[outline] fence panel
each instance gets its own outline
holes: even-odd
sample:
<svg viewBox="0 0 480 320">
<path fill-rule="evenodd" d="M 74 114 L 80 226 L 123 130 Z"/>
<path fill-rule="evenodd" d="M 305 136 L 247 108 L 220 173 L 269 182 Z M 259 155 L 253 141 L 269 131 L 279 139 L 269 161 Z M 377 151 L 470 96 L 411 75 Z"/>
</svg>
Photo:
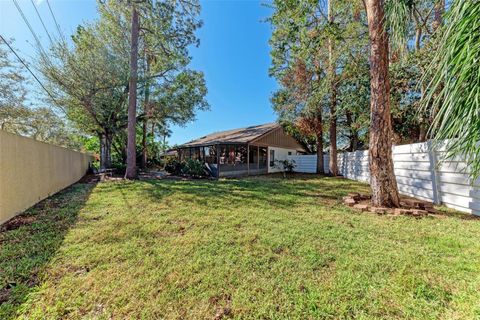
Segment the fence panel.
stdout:
<svg viewBox="0 0 480 320">
<path fill-rule="evenodd" d="M 396 178 L 399 191 L 402 194 L 444 204 L 449 207 L 462 211 L 480 215 L 480 179 L 473 183 L 468 176 L 468 168 L 464 161 L 459 157 L 446 161 L 437 161 L 443 157 L 444 149 L 434 150 L 430 142 L 393 146 L 392 153 Z M 369 182 L 370 178 L 368 155 L 368 150 L 351 152 L 339 153 L 338 158 L 338 164 L 339 172 L 348 179 Z M 295 155 L 287 158 L 296 162 L 295 172 L 316 173 L 316 155 Z M 325 172 L 328 172 L 328 162 L 329 156 L 324 154 Z"/>
<path fill-rule="evenodd" d="M 314 155 L 291 155 L 287 156 L 287 159 L 291 161 L 295 161 L 295 166 L 294 170 L 295 172 L 304 173 L 316 173 L 317 160 L 317 156 L 316 154 Z M 327 153 L 325 156 L 324 154 L 324 168 L 325 172 L 328 172 L 329 168 L 329 157 Z"/>
<path fill-rule="evenodd" d="M 458 157 L 449 161 L 438 161 L 443 156 L 443 150 L 433 150 L 431 142 L 393 146 L 393 155 L 394 167 L 399 193 L 443 204 L 449 207 L 462 211 L 480 215 L 480 181 L 471 182 L 468 176 L 468 166 Z M 369 182 L 370 178 L 368 159 L 368 151 L 344 152 L 338 155 L 339 172 L 347 178 L 360 181 Z"/>
<path fill-rule="evenodd" d="M 5 132 L 0 130 L 0 225 L 4 222 L 38 202 L 74 183 L 81 179 L 86 172 L 92 159 L 91 155 L 52 145 Z"/>
</svg>

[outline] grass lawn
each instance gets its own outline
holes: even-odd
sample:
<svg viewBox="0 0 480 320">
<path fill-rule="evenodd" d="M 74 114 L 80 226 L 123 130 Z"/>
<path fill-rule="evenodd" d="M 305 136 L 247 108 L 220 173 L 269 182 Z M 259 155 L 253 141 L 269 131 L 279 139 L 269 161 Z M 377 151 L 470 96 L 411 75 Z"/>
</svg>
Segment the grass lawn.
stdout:
<svg viewBox="0 0 480 320">
<path fill-rule="evenodd" d="M 266 319 L 351 318 L 364 319 L 465 319 L 480 318 L 480 220 L 462 219 L 463 215 L 451 214 L 443 218 L 422 218 L 382 216 L 354 211 L 341 205 L 341 197 L 350 192 L 367 192 L 367 185 L 342 179 L 300 176 L 285 180 L 278 177 L 261 177 L 238 180 L 204 181 L 166 181 L 108 182 L 95 184 L 77 184 L 28 211 L 23 218 L 25 225 L 0 233 L 0 319 L 18 318 L 39 319 L 137 319 L 205 319 L 235 318 Z"/>
</svg>

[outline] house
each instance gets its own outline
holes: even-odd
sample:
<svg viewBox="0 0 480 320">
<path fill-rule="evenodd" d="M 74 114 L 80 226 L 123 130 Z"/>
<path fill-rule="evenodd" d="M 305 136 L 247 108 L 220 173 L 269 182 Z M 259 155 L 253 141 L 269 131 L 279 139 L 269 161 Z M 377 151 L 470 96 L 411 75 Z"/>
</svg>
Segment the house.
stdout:
<svg viewBox="0 0 480 320">
<path fill-rule="evenodd" d="M 277 123 L 269 123 L 260 125 L 214 133 L 197 139 L 181 145 L 176 148 L 180 160 L 193 159 L 197 159 L 204 162 L 213 176 L 220 177 L 226 177 L 272 173 L 282 171 L 281 167 L 278 165 L 278 161 L 287 159 L 287 155 L 294 155 L 306 152 L 299 143 L 293 138 L 285 133 L 282 127 Z"/>
</svg>

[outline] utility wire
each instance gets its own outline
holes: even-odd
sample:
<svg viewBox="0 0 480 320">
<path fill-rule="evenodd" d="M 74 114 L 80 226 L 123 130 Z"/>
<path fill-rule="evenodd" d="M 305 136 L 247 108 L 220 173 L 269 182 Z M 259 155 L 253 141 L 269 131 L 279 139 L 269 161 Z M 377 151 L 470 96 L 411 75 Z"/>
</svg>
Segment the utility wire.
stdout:
<svg viewBox="0 0 480 320">
<path fill-rule="evenodd" d="M 7 45 L 11 52 L 15 55 L 18 60 L 30 73 L 34 78 L 40 85 L 54 102 L 55 102 L 59 105 L 60 105 L 50 92 L 43 84 L 39 79 L 31 70 L 27 64 L 25 62 L 10 45 L 0 33 L 0 37 L 3 42 Z"/>
<path fill-rule="evenodd" d="M 16 0 L 13 0 L 14 3 L 16 7 L 23 19 L 25 23 L 29 29 L 33 36 L 37 44 L 37 45 L 43 54 L 45 54 L 45 51 L 37 35 L 33 29 L 25 15 L 19 5 Z"/>
<path fill-rule="evenodd" d="M 52 38 L 45 25 L 43 19 L 42 19 L 40 14 L 33 0 L 31 0 L 31 2 L 34 8 L 41 23 L 51 43 L 53 43 Z"/>
<path fill-rule="evenodd" d="M 60 37 L 62 37 L 62 33 L 60 29 L 60 27 L 57 21 L 52 9 L 48 0 L 46 0 L 47 5 L 55 23 L 56 27 Z"/>
</svg>

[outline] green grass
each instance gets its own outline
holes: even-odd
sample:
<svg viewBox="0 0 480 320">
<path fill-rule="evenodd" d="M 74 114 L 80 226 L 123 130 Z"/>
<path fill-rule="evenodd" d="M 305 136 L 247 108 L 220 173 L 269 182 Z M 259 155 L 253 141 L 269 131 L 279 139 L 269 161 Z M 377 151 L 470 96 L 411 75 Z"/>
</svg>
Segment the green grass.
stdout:
<svg viewBox="0 0 480 320">
<path fill-rule="evenodd" d="M 271 319 L 346 318 L 369 319 L 465 319 L 480 318 L 480 221 L 464 219 L 457 213 L 442 219 L 382 216 L 354 211 L 341 205 L 341 197 L 347 193 L 369 191 L 366 185 L 342 179 L 298 176 L 286 180 L 276 177 L 213 181 L 167 181 L 107 182 L 96 185 L 78 184 L 28 212 L 30 223 L 0 234 L 0 287 L 9 298 L 0 307 L 0 319 L 18 318 L 39 319 L 134 319 L 204 319 L 224 318 Z"/>
</svg>

